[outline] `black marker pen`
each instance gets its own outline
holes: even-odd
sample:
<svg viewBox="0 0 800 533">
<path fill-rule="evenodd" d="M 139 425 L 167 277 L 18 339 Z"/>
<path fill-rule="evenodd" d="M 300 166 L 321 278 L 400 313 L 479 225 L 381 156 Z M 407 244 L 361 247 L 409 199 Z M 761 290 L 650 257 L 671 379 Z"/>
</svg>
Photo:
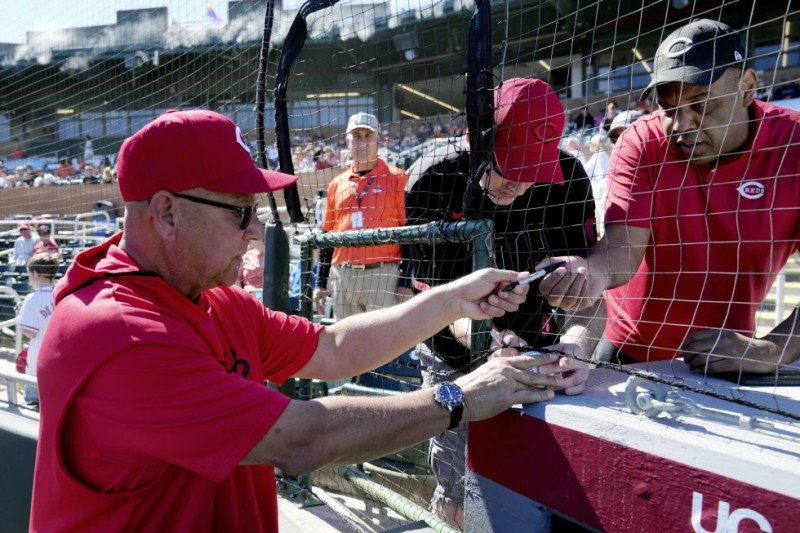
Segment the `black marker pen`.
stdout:
<svg viewBox="0 0 800 533">
<path fill-rule="evenodd" d="M 535 272 L 528 277 L 522 280 L 514 282 L 502 288 L 501 291 L 507 291 L 512 290 L 518 286 L 528 284 L 544 277 L 551 272 L 567 263 L 563 261 L 550 264 L 540 270 Z"/>
</svg>

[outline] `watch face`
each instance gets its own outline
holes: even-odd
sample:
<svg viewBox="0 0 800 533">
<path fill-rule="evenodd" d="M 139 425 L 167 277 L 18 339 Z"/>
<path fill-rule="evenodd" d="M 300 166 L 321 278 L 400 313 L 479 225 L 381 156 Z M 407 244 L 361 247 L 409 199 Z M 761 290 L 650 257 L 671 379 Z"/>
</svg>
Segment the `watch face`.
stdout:
<svg viewBox="0 0 800 533">
<path fill-rule="evenodd" d="M 456 406 L 463 403 L 463 394 L 460 388 L 452 383 L 447 382 L 439 384 L 436 393 L 436 398 L 439 403 L 449 406 Z"/>
</svg>

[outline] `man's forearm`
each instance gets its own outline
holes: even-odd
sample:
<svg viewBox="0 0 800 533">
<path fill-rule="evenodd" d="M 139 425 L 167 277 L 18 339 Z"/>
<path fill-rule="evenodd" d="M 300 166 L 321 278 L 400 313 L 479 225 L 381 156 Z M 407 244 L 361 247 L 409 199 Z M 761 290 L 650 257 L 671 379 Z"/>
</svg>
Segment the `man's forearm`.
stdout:
<svg viewBox="0 0 800 533">
<path fill-rule="evenodd" d="M 605 236 L 594 245 L 587 259 L 589 269 L 590 283 L 594 279 L 593 285 L 597 286 L 598 277 L 603 280 L 601 294 L 603 290 L 617 287 L 627 283 L 639 268 L 650 239 L 650 230 L 636 227 L 616 224 L 607 226 Z"/>
<path fill-rule="evenodd" d="M 800 358 L 800 313 L 797 306 L 792 312 L 789 317 L 779 324 L 768 334 L 763 338 L 776 344 L 780 351 L 778 364 L 787 364 L 796 361 Z"/>
<path fill-rule="evenodd" d="M 599 299 L 590 309 L 576 312 L 568 316 L 563 327 L 560 342 L 565 343 L 578 345 L 583 351 L 587 357 L 591 357 L 596 346 L 603 334 L 606 316 L 606 312 L 603 299 Z"/>
<path fill-rule="evenodd" d="M 350 316 L 327 327 L 320 339 L 320 343 L 329 343 L 331 346 L 321 346 L 319 350 L 330 350 L 347 354 L 346 360 L 340 360 L 338 365 L 315 371 L 313 377 L 321 379 L 336 379 L 369 371 L 384 363 L 432 335 L 457 318 L 457 311 L 451 298 L 446 296 L 447 289 L 442 287 L 433 289 L 419 294 L 407 302 L 377 311 Z"/>
<path fill-rule="evenodd" d="M 243 464 L 272 463 L 291 475 L 312 471 L 326 465 L 353 464 L 405 448 L 439 433 L 447 427 L 449 415 L 446 409 L 434 403 L 431 389 L 385 398 L 366 398 L 333 396 L 307 402 L 293 402 L 270 431 L 277 434 L 269 435 L 248 455 Z M 294 426 L 294 420 L 299 420 L 313 431 Z M 319 440 L 318 435 L 325 435 L 324 439 Z"/>
</svg>

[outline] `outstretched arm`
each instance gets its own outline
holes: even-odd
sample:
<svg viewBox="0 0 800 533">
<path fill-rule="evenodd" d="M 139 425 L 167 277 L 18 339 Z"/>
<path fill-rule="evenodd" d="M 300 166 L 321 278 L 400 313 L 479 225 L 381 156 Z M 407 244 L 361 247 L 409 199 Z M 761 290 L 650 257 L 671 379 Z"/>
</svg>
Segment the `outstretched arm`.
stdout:
<svg viewBox="0 0 800 533">
<path fill-rule="evenodd" d="M 337 379 L 362 373 L 373 369 L 383 364 L 462 317 L 478 320 L 495 318 L 516 310 L 526 298 L 528 286 L 521 286 L 511 291 L 499 291 L 502 287 L 525 276 L 516 272 L 491 269 L 484 269 L 447 284 L 423 292 L 406 302 L 389 308 L 351 316 L 326 328 L 320 336 L 319 346 L 309 362 L 296 376 L 323 379 Z"/>
<path fill-rule="evenodd" d="M 357 463 L 401 449 L 422 441 L 444 431 L 449 425 L 449 412 L 434 402 L 434 390 L 427 388 L 411 393 L 385 397 L 353 397 L 333 396 L 311 401 L 292 401 L 277 421 L 245 458 L 241 464 L 271 464 L 290 474 L 308 472 L 326 465 Z M 515 404 L 548 401 L 554 393 L 546 387 L 558 387 L 561 378 L 530 372 L 531 368 L 552 360 L 550 354 L 538 357 L 517 356 L 489 361 L 474 372 L 455 380 L 464 392 L 464 422 L 490 418 Z"/>
<path fill-rule="evenodd" d="M 622 285 L 628 282 L 640 265 L 646 248 L 649 244 L 651 233 L 649 229 L 617 224 L 607 226 L 605 236 L 595 244 L 587 258 L 572 256 L 549 258 L 537 266 L 537 270 L 552 262 L 565 261 L 565 265 L 557 269 L 542 280 L 540 284 L 540 290 L 551 306 L 569 310 L 586 310 L 592 307 L 602 296 L 604 290 Z"/>
<path fill-rule="evenodd" d="M 690 368 L 710 374 L 727 372 L 766 373 L 775 372 L 779 366 L 788 364 L 800 359 L 800 319 L 797 307 L 789 317 L 776 327 L 767 335 L 760 339 L 750 338 L 734 331 L 721 329 L 709 329 L 696 331 L 689 335 L 682 345 L 680 353 Z"/>
</svg>

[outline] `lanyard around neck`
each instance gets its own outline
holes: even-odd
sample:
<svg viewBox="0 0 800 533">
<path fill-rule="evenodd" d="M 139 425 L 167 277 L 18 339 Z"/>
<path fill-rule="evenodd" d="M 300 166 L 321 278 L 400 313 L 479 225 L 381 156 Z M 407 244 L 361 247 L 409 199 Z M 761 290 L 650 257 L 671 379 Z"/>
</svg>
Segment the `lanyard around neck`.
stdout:
<svg viewBox="0 0 800 533">
<path fill-rule="evenodd" d="M 377 176 L 372 174 L 369 178 L 364 188 L 360 193 L 356 194 L 358 179 L 353 184 L 353 193 L 356 197 L 357 207 L 360 209 L 361 204 L 364 198 L 367 194 L 373 182 Z"/>
</svg>

